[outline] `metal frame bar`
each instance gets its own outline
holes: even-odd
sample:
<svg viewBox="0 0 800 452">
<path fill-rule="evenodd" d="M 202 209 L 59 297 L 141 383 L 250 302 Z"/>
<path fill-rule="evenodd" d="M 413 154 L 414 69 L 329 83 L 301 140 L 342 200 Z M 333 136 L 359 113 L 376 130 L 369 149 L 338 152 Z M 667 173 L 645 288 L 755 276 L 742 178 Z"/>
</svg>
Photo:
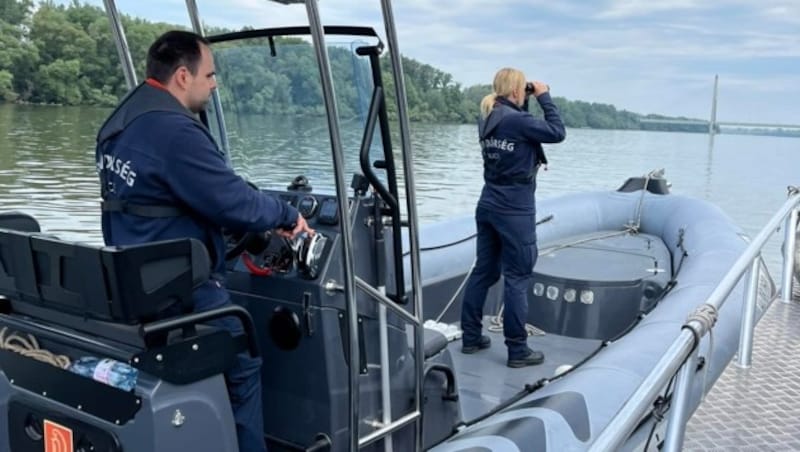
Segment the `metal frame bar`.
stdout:
<svg viewBox="0 0 800 452">
<path fill-rule="evenodd" d="M 224 153 L 226 162 L 231 166 L 230 147 L 226 125 L 220 96 L 217 90 L 212 90 L 212 99 L 216 120 L 220 133 L 220 144 Z M 185 0 L 188 14 L 194 31 L 201 36 L 206 36 L 199 17 L 199 11 L 195 0 Z"/>
<path fill-rule="evenodd" d="M 688 399 L 690 394 L 693 382 L 693 377 L 697 369 L 698 355 L 698 347 L 695 347 L 689 357 L 681 368 L 678 375 L 675 389 L 672 396 L 670 415 L 665 438 L 665 444 L 662 450 L 666 452 L 680 452 L 683 446 L 685 429 L 684 427 L 688 419 L 690 412 Z"/>
<path fill-rule="evenodd" d="M 414 177 L 413 170 L 414 166 L 411 148 L 409 119 L 405 83 L 393 12 L 391 5 L 391 0 L 381 0 L 382 9 L 387 42 L 389 48 L 395 87 L 400 136 L 406 192 L 406 197 L 411 269 L 411 280 L 412 284 L 411 297 L 413 301 L 414 314 L 418 316 L 422 314 L 422 304 L 420 264 L 418 226 Z M 424 340 L 422 328 L 415 328 L 414 343 L 417 385 L 414 404 L 416 412 L 420 412 L 423 394 L 422 390 L 424 354 L 423 346 Z M 422 426 L 420 421 L 415 423 L 415 451 L 423 450 Z"/>
<path fill-rule="evenodd" d="M 393 423 L 389 425 L 377 430 L 361 439 L 358 444 L 358 447 L 364 447 L 392 433 L 401 429 L 414 422 L 415 422 L 419 425 L 417 421 L 421 416 L 421 412 L 417 410 L 397 420 Z M 420 448 L 415 450 L 421 451 L 423 449 Z M 348 449 L 354 451 L 358 449 Z"/>
<path fill-rule="evenodd" d="M 111 28 L 120 61 L 127 86 L 129 90 L 133 89 L 138 83 L 132 59 L 120 15 L 114 0 L 104 0 L 104 4 Z"/>
<path fill-rule="evenodd" d="M 378 307 L 379 333 L 380 360 L 381 372 L 381 401 L 382 409 L 381 420 L 384 426 L 388 426 L 392 425 L 391 383 L 389 354 L 388 324 L 387 311 L 387 307 L 381 303 Z M 384 451 L 389 452 L 393 452 L 393 442 L 391 432 L 387 432 L 384 444 Z M 385 287 L 382 287 L 380 291 L 385 294 Z"/>
<path fill-rule="evenodd" d="M 344 176 L 344 163 L 338 118 L 339 118 L 332 76 L 323 29 L 320 18 L 317 0 L 306 0 L 305 2 L 313 44 L 319 68 L 323 97 L 326 110 L 336 184 L 339 218 L 350 219 L 349 212 L 347 186 Z M 344 295 L 346 302 L 348 331 L 353 332 L 358 331 L 357 306 L 355 294 L 354 265 L 352 250 L 352 228 L 350 222 L 345 220 L 340 223 L 342 230 L 341 238 L 343 258 Z M 349 367 L 348 385 L 349 395 L 349 415 L 348 425 L 350 434 L 348 450 L 356 451 L 359 443 L 359 375 L 360 369 L 354 364 Z M 359 356 L 358 342 L 354 334 L 350 334 L 348 348 L 349 356 Z"/>
<path fill-rule="evenodd" d="M 752 262 L 747 281 L 742 308 L 742 318 L 740 332 L 740 337 L 736 365 L 741 368 L 747 368 L 751 367 L 753 338 L 756 321 L 756 310 L 758 285 L 760 270 L 760 258 L 758 257 Z"/>
<path fill-rule="evenodd" d="M 265 28 L 250 30 L 245 30 L 210 36 L 209 40 L 213 43 L 245 39 L 269 37 L 281 37 L 298 35 L 307 36 L 311 35 L 310 27 L 294 26 L 290 27 Z M 376 32 L 371 27 L 345 26 L 324 26 L 323 28 L 325 35 L 339 35 L 372 37 L 377 40 L 376 46 L 382 48 L 383 44 Z"/>
<path fill-rule="evenodd" d="M 362 290 L 382 304 L 390 309 L 404 320 L 416 327 L 421 326 L 421 321 L 418 317 L 411 314 L 402 307 L 381 293 L 362 279 L 356 276 L 355 280 L 357 288 Z"/>
<path fill-rule="evenodd" d="M 784 242 L 785 246 L 784 261 L 781 284 L 781 297 L 783 302 L 787 303 L 791 302 L 793 280 L 797 226 L 798 212 L 795 207 L 790 213 L 786 220 Z"/>
</svg>

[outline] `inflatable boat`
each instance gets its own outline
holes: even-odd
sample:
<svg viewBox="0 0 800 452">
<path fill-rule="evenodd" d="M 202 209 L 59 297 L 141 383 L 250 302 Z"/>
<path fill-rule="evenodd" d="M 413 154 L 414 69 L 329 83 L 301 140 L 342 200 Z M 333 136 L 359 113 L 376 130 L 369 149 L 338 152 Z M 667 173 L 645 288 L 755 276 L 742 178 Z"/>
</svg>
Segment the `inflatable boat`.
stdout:
<svg viewBox="0 0 800 452">
<path fill-rule="evenodd" d="M 541 249 L 529 295 L 530 345 L 545 352 L 546 360 L 541 366 L 519 371 L 504 368 L 505 348 L 500 334 L 487 354 L 461 355 L 458 341 L 448 347 L 460 393 L 460 408 L 464 425 L 432 451 L 499 450 L 540 451 L 585 450 L 639 386 L 678 335 L 691 312 L 702 304 L 747 245 L 746 237 L 721 210 L 704 201 L 666 193 L 662 178 L 656 191 L 628 191 L 632 184 L 642 186 L 645 178 L 632 179 L 618 191 L 578 194 L 544 200 L 538 204 L 539 216 L 547 219 L 536 228 Z M 456 230 L 468 236 L 475 229 L 468 218 L 448 224 L 432 225 L 421 233 L 424 300 L 441 299 L 463 277 L 450 274 L 459 262 L 462 273 L 468 273 L 475 246 L 471 241 L 445 246 Z M 737 352 L 743 295 L 741 286 L 732 292 L 721 311 L 711 340 L 701 343 L 699 373 L 691 404 L 692 411 Z M 659 419 L 658 413 L 643 420 L 625 448 L 640 451 L 647 443 L 659 445 Z M 758 296 L 759 316 L 775 297 L 775 287 L 762 265 Z M 457 319 L 458 302 L 437 313 L 426 310 L 426 314 L 449 320 Z M 500 290 L 489 293 L 495 314 L 501 314 Z M 664 387 L 663 411 L 668 408 L 670 389 Z M 502 324 L 492 315 L 484 324 Z"/>
<path fill-rule="evenodd" d="M 236 305 L 212 311 L 191 312 L 191 290 L 209 277 L 210 257 L 201 242 L 183 239 L 124 247 L 108 247 L 67 241 L 46 232 L 29 214 L 7 213 L 0 218 L 0 450 L 19 452 L 60 451 L 237 452 L 236 433 L 223 374 L 240 352 L 263 357 L 264 437 L 271 451 L 558 451 L 587 449 L 653 367 L 692 310 L 702 302 L 746 245 L 746 236 L 717 208 L 701 200 L 670 194 L 665 179 L 655 172 L 626 182 L 619 190 L 571 195 L 538 203 L 540 255 L 528 295 L 530 344 L 546 353 L 544 364 L 519 370 L 506 367 L 501 335 L 500 291 L 493 287 L 486 306 L 486 324 L 497 339 L 491 349 L 470 356 L 459 353 L 460 297 L 474 259 L 474 221 L 464 218 L 421 227 L 417 221 L 412 154 L 403 74 L 390 1 L 381 1 L 389 54 L 375 30 L 367 27 L 321 27 L 315 0 L 305 1 L 309 26 L 247 30 L 209 37 L 222 81 L 230 74 L 253 74 L 221 84 L 210 110 L 199 116 L 228 154 L 240 143 L 259 142 L 260 119 L 247 109 L 249 83 L 263 74 L 252 69 L 258 64 L 290 66 L 300 56 L 317 60 L 331 155 L 334 193 L 317 192 L 305 176 L 279 183 L 287 189 L 266 190 L 298 208 L 318 235 L 289 241 L 281 237 L 228 231 L 227 286 Z M 701 364 L 692 403 L 695 407 L 732 357 L 738 337 L 741 289 L 736 289 L 721 312 L 711 341 L 700 343 Z M 671 385 L 665 386 L 661 401 L 628 438 L 626 448 L 656 447 L 662 439 L 662 417 L 669 408 Z M 105 1 L 130 89 L 137 83 L 114 1 Z M 365 113 L 347 135 L 360 137 L 349 155 L 344 150 L 339 111 Z M 237 337 L 204 325 L 209 319 L 239 317 L 245 332 Z M 761 310 L 773 298 L 774 286 L 764 268 L 758 289 Z M 333 92 L 332 70 L 342 70 L 355 86 Z M 328 48 L 325 40 L 332 36 L 353 38 L 351 46 Z M 194 2 L 187 2 L 194 29 L 203 32 Z M 382 65 L 390 64 L 393 83 L 384 85 Z M 395 102 L 388 109 L 387 85 L 393 90 Z M 393 141 L 397 140 L 402 165 L 396 163 Z M 265 78 L 256 86 L 269 86 L 278 78 Z M 167 317 L 177 304 L 184 314 Z M 311 41 L 285 39 L 310 35 Z"/>
</svg>

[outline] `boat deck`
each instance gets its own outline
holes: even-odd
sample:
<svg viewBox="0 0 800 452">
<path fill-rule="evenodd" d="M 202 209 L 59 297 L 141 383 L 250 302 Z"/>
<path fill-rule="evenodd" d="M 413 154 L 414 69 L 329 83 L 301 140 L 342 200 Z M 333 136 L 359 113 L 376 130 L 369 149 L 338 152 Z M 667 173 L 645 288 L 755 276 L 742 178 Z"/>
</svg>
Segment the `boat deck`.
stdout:
<svg viewBox="0 0 800 452">
<path fill-rule="evenodd" d="M 800 451 L 800 346 L 800 298 L 796 293 L 792 303 L 783 303 L 776 300 L 758 323 L 755 334 L 752 365 L 749 369 L 741 369 L 731 362 L 688 423 L 684 447 L 685 451 L 740 451 L 744 452 L 787 451 Z"/>
<path fill-rule="evenodd" d="M 490 348 L 484 352 L 467 355 L 460 352 L 462 342 L 458 340 L 450 343 L 448 347 L 455 365 L 459 387 L 459 401 L 464 421 L 471 421 L 483 415 L 517 395 L 528 385 L 532 385 L 544 378 L 551 378 L 560 365 L 574 365 L 596 351 L 601 345 L 601 340 L 572 338 L 551 334 L 529 338 L 529 346 L 545 353 L 545 361 L 541 365 L 513 369 L 506 366 L 507 350 L 502 333 L 483 330 L 492 340 Z M 484 317 L 484 325 L 491 325 L 491 316 Z"/>
</svg>

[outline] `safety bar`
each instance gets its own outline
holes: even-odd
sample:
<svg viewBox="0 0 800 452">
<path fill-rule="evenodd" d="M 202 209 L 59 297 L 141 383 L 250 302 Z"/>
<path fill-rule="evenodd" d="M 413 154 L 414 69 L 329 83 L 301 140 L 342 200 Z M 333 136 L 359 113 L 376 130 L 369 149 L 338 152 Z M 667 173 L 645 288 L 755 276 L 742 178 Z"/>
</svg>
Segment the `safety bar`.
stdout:
<svg viewBox="0 0 800 452">
<path fill-rule="evenodd" d="M 418 421 L 421 417 L 421 411 L 414 411 L 401 418 L 400 418 L 388 425 L 383 427 L 364 437 L 359 440 L 358 447 L 361 448 L 366 446 L 389 435 L 390 434 L 403 428 L 410 424 Z"/>
<path fill-rule="evenodd" d="M 364 291 L 370 296 L 388 308 L 407 322 L 417 327 L 421 326 L 421 320 L 417 317 L 411 314 L 398 304 L 393 301 L 362 279 L 357 276 L 355 278 L 356 287 Z"/>
<path fill-rule="evenodd" d="M 618 450 L 635 429 L 640 421 L 651 408 L 658 395 L 682 366 L 673 395 L 672 405 L 665 443 L 665 451 L 678 451 L 682 446 L 688 412 L 688 399 L 696 366 L 695 360 L 688 358 L 695 352 L 700 340 L 713 326 L 717 313 L 744 273 L 750 268 L 757 269 L 762 250 L 767 241 L 785 220 L 786 247 L 782 285 L 782 295 L 786 300 L 791 296 L 792 272 L 794 261 L 794 240 L 800 195 L 796 188 L 789 187 L 789 198 L 752 241 L 715 288 L 700 309 L 712 314 L 704 316 L 696 312 L 684 326 L 680 334 L 633 394 L 623 405 L 613 419 L 592 444 L 589 450 L 593 452 Z M 743 308 L 746 312 L 755 311 L 756 293 L 758 279 L 757 275 L 749 279 L 745 295 L 746 299 Z M 743 336 L 747 330 L 749 344 L 740 344 L 740 356 L 744 355 L 741 347 L 752 349 L 752 334 L 756 315 L 742 317 Z"/>
<path fill-rule="evenodd" d="M 381 86 L 376 86 L 373 92 L 359 154 L 359 160 L 362 171 L 367 179 L 388 206 L 392 220 L 391 224 L 393 236 L 393 259 L 395 282 L 395 293 L 393 297 L 396 302 L 404 304 L 407 302 L 405 295 L 401 231 L 402 227 L 400 220 L 400 208 L 397 198 L 397 190 L 395 185 L 393 192 L 382 183 L 373 170 L 369 158 L 369 152 L 376 125 L 381 111 L 385 112 L 384 92 Z M 391 148 L 384 147 L 385 155 L 384 166 L 387 171 L 388 181 L 394 180 L 394 165 Z M 372 62 L 377 65 L 377 58 Z"/>
<path fill-rule="evenodd" d="M 389 192 L 399 202 L 400 196 L 397 181 L 397 173 L 394 159 L 389 120 L 386 105 L 385 91 L 380 64 L 380 54 L 381 48 L 375 47 L 362 47 L 357 50 L 360 55 L 368 54 L 372 73 L 372 77 L 375 82 L 375 89 L 381 89 L 382 107 L 378 109 L 379 121 L 383 152 L 384 152 L 383 167 L 386 173 Z M 405 292 L 402 241 L 402 226 L 401 213 L 398 202 L 396 211 L 391 212 L 393 245 L 395 273 L 395 292 L 394 301 L 405 305 L 408 301 Z M 420 315 L 419 311 L 415 312 Z"/>
</svg>

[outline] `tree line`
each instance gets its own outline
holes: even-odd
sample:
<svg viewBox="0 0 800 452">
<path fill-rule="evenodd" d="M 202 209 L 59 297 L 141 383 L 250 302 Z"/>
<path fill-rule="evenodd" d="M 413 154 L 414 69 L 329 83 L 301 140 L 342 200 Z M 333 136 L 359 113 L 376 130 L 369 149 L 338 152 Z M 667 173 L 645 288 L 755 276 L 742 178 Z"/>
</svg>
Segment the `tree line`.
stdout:
<svg viewBox="0 0 800 452">
<path fill-rule="evenodd" d="M 33 0 L 0 0 L 0 101 L 49 104 L 113 106 L 127 90 L 106 14 L 101 8 L 74 0 L 66 6 L 46 0 L 34 7 Z M 223 76 L 219 82 L 222 96 L 235 96 L 242 113 L 280 112 L 284 114 L 309 113 L 324 114 L 314 54 L 307 42 L 293 37 L 276 40 L 279 57 L 260 65 L 260 60 L 272 57 L 250 46 L 232 44 L 219 46 L 215 54 Z M 411 58 L 403 57 L 410 120 L 443 123 L 472 123 L 478 115 L 479 102 L 492 88 L 488 85 L 462 86 L 449 74 Z M 568 100 L 562 97 L 554 97 L 567 127 L 617 129 L 650 129 L 706 132 L 708 127 L 689 125 L 644 124 L 639 120 L 645 116 L 616 108 L 612 105 Z M 360 93 L 354 80 L 369 80 L 369 67 L 353 65 L 351 48 L 332 48 L 329 53 L 342 115 L 354 115 Z M 143 74 L 147 48 L 162 32 L 179 27 L 123 15 L 122 20 L 137 73 Z M 383 56 L 382 68 L 391 115 L 395 114 L 391 100 L 394 92 L 388 60 Z M 248 71 L 224 72 L 224 66 L 249 67 Z M 222 29 L 210 29 L 209 34 L 227 31 Z"/>
</svg>

